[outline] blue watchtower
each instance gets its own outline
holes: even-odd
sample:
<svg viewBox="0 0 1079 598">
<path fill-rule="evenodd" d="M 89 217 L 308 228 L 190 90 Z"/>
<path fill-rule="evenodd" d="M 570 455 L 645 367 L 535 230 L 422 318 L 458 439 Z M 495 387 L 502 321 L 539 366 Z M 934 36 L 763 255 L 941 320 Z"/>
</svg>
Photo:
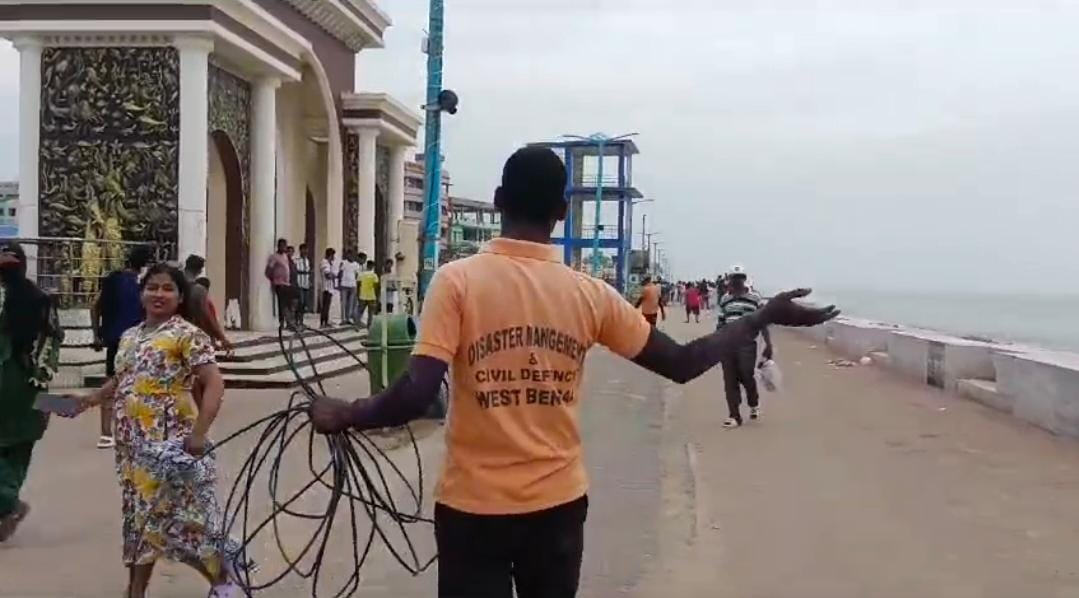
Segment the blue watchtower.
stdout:
<svg viewBox="0 0 1079 598">
<path fill-rule="evenodd" d="M 563 261 L 571 267 L 610 280 L 621 293 L 626 291 L 632 238 L 633 202 L 644 197 L 632 184 L 632 159 L 639 151 L 635 143 L 627 137 L 609 138 L 598 134 L 589 138 L 571 139 L 563 141 L 533 143 L 528 145 L 550 148 L 562 157 L 567 169 L 566 201 L 570 205 L 561 231 L 556 228 L 552 242 L 563 247 Z M 592 252 L 598 246 L 600 257 L 595 261 L 582 261 L 582 250 L 587 248 Z M 589 174 L 585 173 L 585 158 L 596 165 Z M 612 209 L 603 209 L 613 204 L 617 206 L 617 217 Z M 594 271 L 594 264 L 601 264 L 599 271 Z M 616 161 L 617 167 L 611 171 Z"/>
</svg>

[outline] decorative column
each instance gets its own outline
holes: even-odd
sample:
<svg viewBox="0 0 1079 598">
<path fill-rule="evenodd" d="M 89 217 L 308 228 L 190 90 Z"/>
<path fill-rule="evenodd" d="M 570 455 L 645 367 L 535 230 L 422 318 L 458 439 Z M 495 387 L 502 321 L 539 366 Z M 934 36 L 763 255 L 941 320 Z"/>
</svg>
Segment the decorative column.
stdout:
<svg viewBox="0 0 1079 598">
<path fill-rule="evenodd" d="M 214 47 L 213 40 L 197 37 L 177 38 L 173 43 L 179 52 L 180 97 L 180 115 L 178 181 L 178 237 L 177 258 L 182 261 L 192 254 L 207 257 L 207 233 L 206 228 L 207 210 L 208 148 L 208 58 Z"/>
<path fill-rule="evenodd" d="M 270 331 L 275 330 L 275 322 L 270 284 L 264 274 L 267 259 L 274 250 L 275 214 L 276 146 L 276 96 L 279 80 L 272 78 L 262 78 L 252 85 L 251 130 L 251 179 L 249 257 L 249 295 L 250 325 L 253 330 Z"/>
<path fill-rule="evenodd" d="M 358 251 L 366 253 L 373 259 L 375 252 L 375 225 L 377 170 L 376 171 L 378 129 L 370 128 L 360 128 L 355 131 L 358 137 L 357 168 L 358 198 L 358 218 L 357 229 Z"/>
<path fill-rule="evenodd" d="M 404 209 L 404 197 L 405 193 L 404 184 L 406 157 L 408 146 L 395 146 L 390 149 L 388 194 L 388 213 L 387 222 L 390 251 L 390 257 L 395 258 L 400 249 L 399 224 L 403 217 Z"/>
<path fill-rule="evenodd" d="M 20 38 L 15 40 L 14 45 L 20 55 L 19 142 L 19 196 L 17 217 L 20 237 L 31 238 L 37 237 L 39 232 L 39 161 L 42 45 L 41 40 L 34 38 Z M 36 259 L 29 259 L 28 274 L 36 275 Z M 30 257 L 36 257 L 36 245 L 29 245 L 25 248 Z"/>
</svg>

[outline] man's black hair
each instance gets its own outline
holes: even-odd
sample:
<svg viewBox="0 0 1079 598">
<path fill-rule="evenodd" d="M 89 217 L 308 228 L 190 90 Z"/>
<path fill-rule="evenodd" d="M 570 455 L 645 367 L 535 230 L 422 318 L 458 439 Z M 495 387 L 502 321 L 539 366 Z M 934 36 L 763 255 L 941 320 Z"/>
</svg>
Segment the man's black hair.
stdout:
<svg viewBox="0 0 1079 598">
<path fill-rule="evenodd" d="M 134 270 L 140 270 L 148 265 L 153 260 L 153 253 L 150 247 L 144 246 L 136 246 L 128 252 L 127 261 L 127 266 Z"/>
<path fill-rule="evenodd" d="M 205 267 L 206 260 L 202 257 L 194 254 L 188 256 L 185 262 L 185 270 L 193 275 L 201 274 Z"/>
<path fill-rule="evenodd" d="M 503 213 L 510 217 L 527 221 L 547 223 L 563 214 L 565 209 L 565 190 L 567 179 L 565 167 L 560 158 L 551 149 L 540 147 L 525 147 L 516 151 L 505 163 L 502 176 L 501 186 L 496 190 L 495 203 Z"/>
</svg>

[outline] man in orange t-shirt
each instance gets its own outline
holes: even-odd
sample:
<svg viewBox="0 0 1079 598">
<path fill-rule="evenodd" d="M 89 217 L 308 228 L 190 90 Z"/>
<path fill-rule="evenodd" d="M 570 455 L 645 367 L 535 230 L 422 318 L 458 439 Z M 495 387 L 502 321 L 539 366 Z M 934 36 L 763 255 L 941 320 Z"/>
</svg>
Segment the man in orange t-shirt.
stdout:
<svg viewBox="0 0 1079 598">
<path fill-rule="evenodd" d="M 641 293 L 636 305 L 641 311 L 646 321 L 653 327 L 657 324 L 657 319 L 661 314 L 663 320 L 666 320 L 665 307 L 660 287 L 652 281 L 651 277 L 644 277 Z"/>
<path fill-rule="evenodd" d="M 550 242 L 552 229 L 566 215 L 566 172 L 560 159 L 549 149 L 530 147 L 518 150 L 505 165 L 494 203 L 502 215 L 502 234 L 477 255 L 442 266 L 433 280 L 424 303 L 418 341 L 405 374 L 379 395 L 351 403 L 323 397 L 314 401 L 310 411 L 314 427 L 324 433 L 402 425 L 423 415 L 437 397 L 442 378 L 452 365 L 453 403 L 447 431 L 445 465 L 436 493 L 435 528 L 439 565 L 439 598 L 511 598 L 515 586 L 518 598 L 571 598 L 576 595 L 583 549 L 583 529 L 588 503 L 578 417 L 585 354 L 596 343 L 680 384 L 701 375 L 768 324 L 811 326 L 836 316 L 834 307 L 814 310 L 791 301 L 808 293 L 807 289 L 780 294 L 758 312 L 683 346 L 648 324 L 638 311 L 610 286 L 564 265 Z"/>
</svg>

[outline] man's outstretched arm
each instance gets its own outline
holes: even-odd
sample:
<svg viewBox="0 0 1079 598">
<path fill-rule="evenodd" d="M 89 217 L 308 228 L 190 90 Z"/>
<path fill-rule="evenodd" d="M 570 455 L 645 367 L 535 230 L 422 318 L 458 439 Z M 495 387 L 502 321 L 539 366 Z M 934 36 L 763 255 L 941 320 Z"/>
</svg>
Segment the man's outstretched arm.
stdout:
<svg viewBox="0 0 1079 598">
<path fill-rule="evenodd" d="M 633 360 L 637 364 L 680 384 L 691 381 L 716 365 L 726 355 L 754 338 L 770 324 L 801 327 L 818 325 L 839 315 L 839 311 L 833 306 L 822 308 L 811 307 L 795 303 L 794 299 L 807 296 L 810 292 L 807 288 L 778 294 L 760 310 L 720 328 L 714 332 L 684 345 L 678 343 L 661 331 L 652 329 L 644 348 Z"/>
<path fill-rule="evenodd" d="M 725 355 L 745 344 L 759 333 L 761 328 L 755 317 L 747 316 L 728 326 L 721 327 L 717 331 L 682 345 L 660 330 L 653 328 L 643 349 L 632 361 L 640 366 L 680 384 L 686 383 L 696 378 L 719 363 Z"/>
</svg>

